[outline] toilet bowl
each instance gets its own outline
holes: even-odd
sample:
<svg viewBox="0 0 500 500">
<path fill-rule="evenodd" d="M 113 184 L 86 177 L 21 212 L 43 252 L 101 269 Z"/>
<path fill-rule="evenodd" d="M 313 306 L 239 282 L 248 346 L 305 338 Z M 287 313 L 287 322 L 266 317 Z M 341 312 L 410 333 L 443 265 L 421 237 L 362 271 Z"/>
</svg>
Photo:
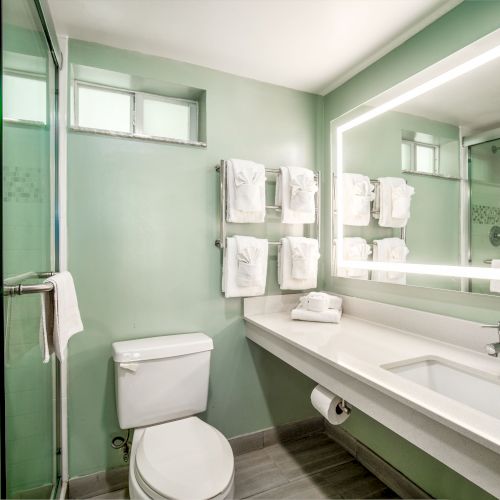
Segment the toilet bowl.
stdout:
<svg viewBox="0 0 500 500">
<path fill-rule="evenodd" d="M 227 440 L 219 431 L 194 416 L 172 422 L 135 430 L 130 463 L 129 480 L 130 498 L 145 499 L 157 498 L 166 499 L 215 499 L 220 500 L 232 498 L 234 487 L 234 460 L 231 448 Z"/>
<path fill-rule="evenodd" d="M 234 489 L 234 457 L 229 443 L 220 431 L 194 416 L 207 408 L 210 352 L 213 348 L 212 339 L 201 333 L 193 333 L 113 343 L 113 355 L 115 370 L 117 408 L 120 427 L 124 429 L 134 428 L 129 470 L 129 491 L 131 499 L 163 499 L 192 500 L 211 499 L 222 500 L 232 498 Z"/>
</svg>

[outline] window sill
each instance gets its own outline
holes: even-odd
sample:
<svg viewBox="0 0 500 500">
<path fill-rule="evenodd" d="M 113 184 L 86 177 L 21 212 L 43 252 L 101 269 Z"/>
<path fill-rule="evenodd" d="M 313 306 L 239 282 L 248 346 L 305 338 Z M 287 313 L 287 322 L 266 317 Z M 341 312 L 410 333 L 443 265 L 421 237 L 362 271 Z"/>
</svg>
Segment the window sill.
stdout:
<svg viewBox="0 0 500 500">
<path fill-rule="evenodd" d="M 107 136 L 114 137 L 132 139 L 163 143 L 198 147 L 206 149 L 207 145 L 205 142 L 193 141 L 187 141 L 171 138 L 166 138 L 122 132 L 116 132 L 97 129 L 75 126 L 71 126 L 68 130 L 81 133 L 87 133 Z"/>
</svg>

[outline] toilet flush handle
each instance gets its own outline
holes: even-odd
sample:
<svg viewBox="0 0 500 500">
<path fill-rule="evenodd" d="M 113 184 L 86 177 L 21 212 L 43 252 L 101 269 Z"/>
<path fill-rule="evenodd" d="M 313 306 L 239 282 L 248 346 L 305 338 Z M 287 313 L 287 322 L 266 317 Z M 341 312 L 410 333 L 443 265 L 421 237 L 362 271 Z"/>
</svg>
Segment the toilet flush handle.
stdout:
<svg viewBox="0 0 500 500">
<path fill-rule="evenodd" d="M 119 364 L 119 367 L 130 372 L 135 373 L 137 370 L 139 366 L 139 363 L 129 362 L 124 362 Z"/>
</svg>

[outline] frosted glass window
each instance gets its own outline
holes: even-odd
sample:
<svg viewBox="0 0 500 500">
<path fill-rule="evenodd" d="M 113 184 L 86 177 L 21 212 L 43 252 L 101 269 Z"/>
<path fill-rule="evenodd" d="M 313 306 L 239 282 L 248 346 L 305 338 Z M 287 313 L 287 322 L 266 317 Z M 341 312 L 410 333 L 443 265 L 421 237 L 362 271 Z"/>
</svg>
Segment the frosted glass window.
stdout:
<svg viewBox="0 0 500 500">
<path fill-rule="evenodd" d="M 23 76 L 3 74 L 3 83 L 4 95 L 3 100 L 4 118 L 11 119 L 47 124 L 47 96 L 46 80 Z"/>
<path fill-rule="evenodd" d="M 430 173 L 434 173 L 435 159 L 435 154 L 436 152 L 434 146 L 425 146 L 417 144 L 416 147 L 416 171 L 421 172 Z"/>
<path fill-rule="evenodd" d="M 162 101 L 145 97 L 143 101 L 143 134 L 151 136 L 161 137 L 189 141 L 191 137 L 191 106 L 187 103 L 171 101 Z"/>
<path fill-rule="evenodd" d="M 408 142 L 403 142 L 401 146 L 402 162 L 402 169 L 405 170 L 412 170 L 412 149 L 411 144 L 407 143 Z"/>
<path fill-rule="evenodd" d="M 77 112 L 77 125 L 86 128 L 106 130 L 110 131 L 132 133 L 132 95 L 128 93 L 93 87 L 89 87 L 78 85 L 77 88 L 78 95 Z"/>
</svg>

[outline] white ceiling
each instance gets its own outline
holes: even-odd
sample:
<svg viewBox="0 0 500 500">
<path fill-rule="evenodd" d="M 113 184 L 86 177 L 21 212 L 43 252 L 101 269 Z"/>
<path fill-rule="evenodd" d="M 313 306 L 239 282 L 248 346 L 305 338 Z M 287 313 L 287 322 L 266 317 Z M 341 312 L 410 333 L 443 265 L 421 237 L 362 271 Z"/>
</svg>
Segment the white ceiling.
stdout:
<svg viewBox="0 0 500 500">
<path fill-rule="evenodd" d="M 401 43 L 461 2 L 463 0 L 49 0 L 57 31 L 71 37 L 161 56 L 204 66 L 242 76 L 305 91 L 324 94 L 336 87 Z"/>
<path fill-rule="evenodd" d="M 500 126 L 500 72 L 500 60 L 496 59 L 472 71 L 397 108 L 398 111 L 416 115 L 462 127 L 465 135 L 479 132 Z"/>
</svg>

